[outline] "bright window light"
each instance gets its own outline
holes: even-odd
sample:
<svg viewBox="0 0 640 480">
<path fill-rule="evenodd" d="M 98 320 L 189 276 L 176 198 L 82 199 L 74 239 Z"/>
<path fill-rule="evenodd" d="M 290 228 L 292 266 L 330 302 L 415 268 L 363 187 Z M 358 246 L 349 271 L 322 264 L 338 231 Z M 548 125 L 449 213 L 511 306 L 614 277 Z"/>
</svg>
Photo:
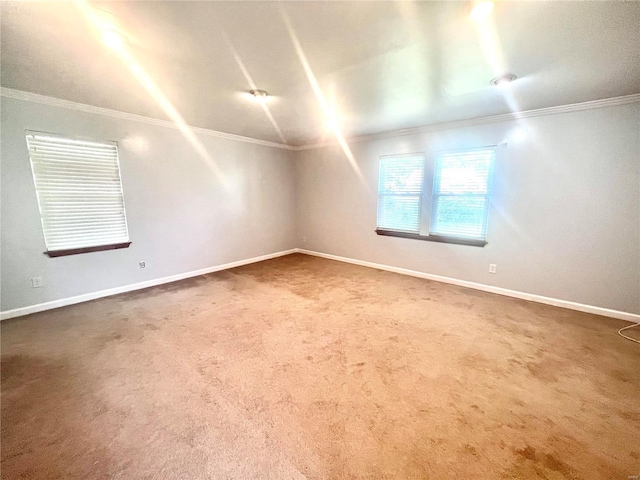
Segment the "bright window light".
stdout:
<svg viewBox="0 0 640 480">
<path fill-rule="evenodd" d="M 435 168 L 430 231 L 431 235 L 486 240 L 490 196 L 495 157 L 495 150 L 491 149 L 444 153 L 437 156 Z"/>
<path fill-rule="evenodd" d="M 380 164 L 378 208 L 378 214 L 377 225 L 378 229 L 414 233 L 419 233 L 420 225 L 420 214 L 425 161 L 425 157 L 421 155 L 404 155 L 398 156 L 381 157 Z"/>
<path fill-rule="evenodd" d="M 72 139 L 56 135 L 27 132 L 27 141 L 47 252 L 52 257 L 83 249 L 102 247 L 122 248 L 130 242 L 125 212 L 117 145 L 113 142 L 95 142 Z"/>
</svg>

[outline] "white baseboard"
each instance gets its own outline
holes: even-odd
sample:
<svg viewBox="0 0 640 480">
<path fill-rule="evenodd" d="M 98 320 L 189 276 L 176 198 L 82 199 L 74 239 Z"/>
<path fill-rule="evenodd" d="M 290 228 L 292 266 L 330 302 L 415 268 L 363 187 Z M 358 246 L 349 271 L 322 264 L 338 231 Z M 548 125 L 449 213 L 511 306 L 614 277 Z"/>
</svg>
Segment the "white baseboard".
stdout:
<svg viewBox="0 0 640 480">
<path fill-rule="evenodd" d="M 640 315 L 627 312 L 620 311 L 563 300 L 523 292 L 447 277 L 381 264 L 374 263 L 330 254 L 302 249 L 296 249 L 297 252 L 310 255 L 392 272 L 416 277 L 465 287 L 506 296 L 522 299 L 535 302 L 569 309 L 589 313 L 610 317 L 635 323 L 640 322 Z"/>
<path fill-rule="evenodd" d="M 4 320 L 74 304 L 173 282 L 188 278 L 237 267 L 295 253 L 300 253 L 382 270 L 455 285 L 559 307 L 610 317 L 636 323 L 640 322 L 640 315 L 558 299 L 457 279 L 396 267 L 319 252 L 295 248 L 288 250 L 274 253 L 170 276 L 86 294 L 0 312 L 0 320 Z"/>
<path fill-rule="evenodd" d="M 297 248 L 288 250 L 251 258 L 229 263 L 174 275 L 123 286 L 67 298 L 38 304 L 0 312 L 0 321 L 16 317 L 52 309 L 84 302 L 96 299 L 119 294 L 182 280 L 188 278 L 237 267 L 295 253 L 299 250 Z"/>
</svg>

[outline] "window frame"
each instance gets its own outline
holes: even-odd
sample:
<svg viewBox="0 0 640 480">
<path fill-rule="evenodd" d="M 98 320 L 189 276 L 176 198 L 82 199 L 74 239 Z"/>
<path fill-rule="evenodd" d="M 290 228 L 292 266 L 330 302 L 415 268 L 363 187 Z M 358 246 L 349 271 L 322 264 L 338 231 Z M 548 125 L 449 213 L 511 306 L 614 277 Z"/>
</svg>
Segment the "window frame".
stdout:
<svg viewBox="0 0 640 480">
<path fill-rule="evenodd" d="M 415 152 L 413 153 L 408 153 L 385 155 L 380 155 L 378 162 L 378 179 L 377 206 L 376 231 L 395 232 L 410 235 L 418 235 L 422 228 L 423 209 L 424 201 L 424 190 L 425 178 L 427 170 L 426 165 L 427 157 L 424 152 Z M 398 194 L 400 193 L 388 194 L 380 193 L 380 187 L 382 167 L 382 163 L 383 159 L 400 158 L 402 157 L 420 157 L 422 161 L 422 179 L 420 191 L 417 195 L 418 197 L 418 208 L 417 231 L 405 230 L 392 230 L 380 228 L 378 225 L 382 204 L 381 199 L 385 197 L 415 197 L 417 194 L 411 193 Z"/>
<path fill-rule="evenodd" d="M 421 155 L 425 157 L 425 167 L 421 191 L 420 224 L 419 233 L 396 230 L 383 229 L 376 227 L 375 233 L 378 235 L 427 241 L 481 247 L 488 245 L 487 241 L 489 222 L 489 216 L 491 208 L 495 170 L 498 157 L 498 144 L 477 147 L 441 150 L 433 152 L 431 156 L 424 153 L 414 153 L 387 155 L 381 155 L 379 158 Z M 485 233 L 484 238 L 443 235 L 432 233 L 432 221 L 435 215 L 436 202 L 434 201 L 435 193 L 436 170 L 438 159 L 442 155 L 492 150 L 493 154 L 492 163 L 488 180 L 486 197 L 483 228 Z M 377 212 L 379 215 L 380 195 L 378 191 L 378 208 Z M 378 175 L 378 183 L 380 180 L 380 169 Z"/>
<path fill-rule="evenodd" d="M 120 158 L 120 151 L 117 142 L 112 140 L 98 140 L 90 137 L 47 132 L 25 129 L 24 134 L 34 187 L 40 217 L 41 229 L 45 246 L 44 254 L 52 258 L 78 254 L 127 248 L 132 244 L 127 218 L 125 197 Z M 90 245 L 82 247 L 50 250 L 46 243 L 45 222 L 45 218 L 40 199 L 37 176 L 31 156 L 31 149 L 29 143 L 29 137 L 38 135 L 74 141 L 85 142 L 108 145 L 112 145 L 115 147 L 118 176 L 120 191 L 122 198 L 122 212 L 126 231 L 127 241 L 123 242 L 111 243 L 99 245 Z"/>
<path fill-rule="evenodd" d="M 488 232 L 488 224 L 494 173 L 496 158 L 497 146 L 491 146 L 487 147 L 479 147 L 463 149 L 448 150 L 436 152 L 434 156 L 433 181 L 431 195 L 430 216 L 430 220 L 428 228 L 429 236 L 432 236 L 462 240 L 484 241 L 486 245 L 486 240 Z M 486 193 L 482 194 L 442 194 L 436 191 L 436 180 L 438 177 L 437 171 L 442 157 L 446 156 L 461 155 L 476 152 L 486 152 L 488 151 L 492 152 L 492 156 L 487 181 L 487 186 Z M 434 222 L 433 221 L 436 216 L 437 203 L 436 198 L 441 196 L 476 197 L 484 197 L 485 201 L 482 230 L 485 234 L 481 237 L 460 235 L 446 235 L 433 231 Z"/>
</svg>

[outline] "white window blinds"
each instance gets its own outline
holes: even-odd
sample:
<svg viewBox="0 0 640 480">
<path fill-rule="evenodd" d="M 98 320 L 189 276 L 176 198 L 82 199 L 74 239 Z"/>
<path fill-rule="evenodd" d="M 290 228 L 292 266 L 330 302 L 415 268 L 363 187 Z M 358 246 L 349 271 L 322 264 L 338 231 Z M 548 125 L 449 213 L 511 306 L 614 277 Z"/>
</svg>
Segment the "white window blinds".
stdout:
<svg viewBox="0 0 640 480">
<path fill-rule="evenodd" d="M 129 242 L 120 174 L 117 145 L 112 142 L 94 142 L 75 140 L 56 135 L 27 132 L 27 140 L 47 250 L 52 252 L 120 244 Z"/>
<path fill-rule="evenodd" d="M 420 155 L 409 155 L 405 156 L 381 157 L 380 168 L 378 198 L 378 214 L 377 225 L 378 229 L 418 233 L 420 228 L 420 213 L 425 162 L 425 158 Z"/>
<path fill-rule="evenodd" d="M 430 234 L 444 236 L 478 239 L 486 239 L 489 200 L 495 155 L 494 150 L 490 149 L 469 151 L 445 153 L 437 156 L 435 170 Z"/>
</svg>

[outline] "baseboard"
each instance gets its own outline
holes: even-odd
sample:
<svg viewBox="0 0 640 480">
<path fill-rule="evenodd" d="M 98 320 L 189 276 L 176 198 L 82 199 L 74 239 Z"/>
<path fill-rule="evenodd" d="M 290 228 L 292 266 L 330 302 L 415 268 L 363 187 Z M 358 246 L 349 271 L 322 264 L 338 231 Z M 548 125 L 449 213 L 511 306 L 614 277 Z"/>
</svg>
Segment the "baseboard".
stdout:
<svg viewBox="0 0 640 480">
<path fill-rule="evenodd" d="M 133 291 L 173 282 L 197 276 L 241 266 L 295 253 L 299 250 L 297 248 L 242 260 L 197 270 L 123 286 L 105 290 L 57 300 L 0 312 L 0 321 L 52 309 L 84 302 L 96 299 Z"/>
<path fill-rule="evenodd" d="M 374 263 L 330 254 L 302 249 L 296 249 L 297 252 L 305 254 L 387 271 L 455 285 L 511 297 L 583 312 L 600 315 L 636 323 L 640 322 L 640 315 L 627 312 L 620 311 L 542 296 L 463 280 L 447 277 L 381 264 Z"/>
<path fill-rule="evenodd" d="M 640 322 L 640 315 L 537 295 L 463 280 L 447 277 L 381 264 L 297 248 L 261 256 L 174 275 L 100 291 L 0 312 L 0 321 L 8 319 L 110 296 L 160 285 L 219 271 L 237 267 L 295 253 L 300 253 L 367 267 L 460 286 L 511 297 L 588 313 L 600 315 L 636 323 Z"/>
</svg>

